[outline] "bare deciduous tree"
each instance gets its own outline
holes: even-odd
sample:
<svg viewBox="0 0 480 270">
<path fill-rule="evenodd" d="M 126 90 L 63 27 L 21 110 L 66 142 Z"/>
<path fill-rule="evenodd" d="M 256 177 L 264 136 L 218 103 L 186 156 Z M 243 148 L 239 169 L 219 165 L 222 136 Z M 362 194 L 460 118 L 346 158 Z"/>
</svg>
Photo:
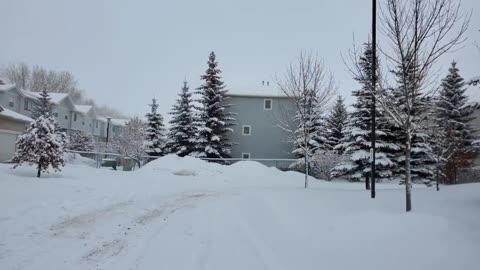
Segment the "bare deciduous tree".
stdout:
<svg viewBox="0 0 480 270">
<path fill-rule="evenodd" d="M 443 55 L 465 41 L 463 36 L 467 29 L 470 16 L 463 16 L 460 12 L 460 2 L 455 0 L 387 0 L 381 15 L 381 30 L 386 35 L 391 47 L 389 51 L 382 51 L 387 61 L 395 68 L 394 80 L 397 84 L 393 87 L 387 87 L 387 81 L 383 81 L 384 87 L 397 89 L 400 96 L 400 100 L 384 91 L 375 92 L 379 102 L 387 114 L 402 130 L 405 135 L 405 176 L 406 198 L 406 212 L 411 211 L 412 207 L 411 198 L 411 172 L 410 163 L 412 134 L 421 127 L 428 114 L 418 112 L 425 109 L 423 102 L 429 98 L 433 93 L 431 82 L 432 68 L 435 62 Z"/>
<path fill-rule="evenodd" d="M 115 139 L 113 143 L 114 147 L 121 155 L 125 157 L 130 158 L 136 162 L 140 168 L 142 157 L 146 155 L 146 149 L 147 149 L 145 141 L 146 139 L 146 124 L 139 117 L 134 117 L 123 127 L 122 131 L 119 136 Z"/>
<path fill-rule="evenodd" d="M 83 91 L 79 89 L 77 81 L 71 73 L 67 71 L 59 71 L 48 70 L 39 66 L 35 66 L 32 68 L 24 63 L 19 63 L 17 64 L 11 64 L 2 70 L 2 76 L 5 76 L 10 82 L 15 84 L 22 89 L 37 92 L 44 90 L 46 90 L 51 93 L 70 93 L 74 100 L 79 101 L 83 98 Z"/>
<path fill-rule="evenodd" d="M 314 138 L 319 135 L 316 129 L 312 128 L 316 117 L 324 113 L 327 109 L 332 99 L 336 94 L 336 90 L 332 74 L 327 71 L 323 63 L 317 55 L 307 54 L 302 52 L 296 61 L 289 64 L 285 73 L 281 77 L 277 77 L 276 82 L 281 92 L 291 99 L 294 105 L 296 113 L 295 121 L 290 121 L 292 115 L 285 116 L 285 119 L 279 119 L 279 126 L 289 134 L 288 141 L 293 143 L 301 149 L 305 165 L 305 188 L 308 188 L 308 179 L 311 157 L 320 146 L 313 142 Z"/>
</svg>

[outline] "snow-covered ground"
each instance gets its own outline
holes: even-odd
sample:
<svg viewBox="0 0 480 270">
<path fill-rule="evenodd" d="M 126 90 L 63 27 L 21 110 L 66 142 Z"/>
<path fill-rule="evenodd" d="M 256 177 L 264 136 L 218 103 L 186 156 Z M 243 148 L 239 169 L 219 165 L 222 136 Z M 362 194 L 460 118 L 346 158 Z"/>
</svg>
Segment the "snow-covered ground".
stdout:
<svg viewBox="0 0 480 270">
<path fill-rule="evenodd" d="M 84 166 L 77 162 L 64 168 L 62 173 L 54 173 L 39 179 L 35 178 L 35 168 L 22 167 L 12 171 L 11 165 L 0 164 L 0 269 L 216 269 L 220 270 L 231 269 L 403 269 L 480 269 L 480 184 L 473 184 L 444 187 L 438 192 L 431 188 L 415 187 L 413 196 L 414 212 L 404 213 L 404 189 L 394 184 L 379 184 L 377 199 L 371 200 L 361 184 L 312 181 L 309 190 L 303 189 L 303 175 L 291 172 L 283 172 L 252 162 L 242 162 L 229 166 L 211 164 L 195 159 L 169 156 L 153 162 L 134 172 L 115 171 Z"/>
</svg>

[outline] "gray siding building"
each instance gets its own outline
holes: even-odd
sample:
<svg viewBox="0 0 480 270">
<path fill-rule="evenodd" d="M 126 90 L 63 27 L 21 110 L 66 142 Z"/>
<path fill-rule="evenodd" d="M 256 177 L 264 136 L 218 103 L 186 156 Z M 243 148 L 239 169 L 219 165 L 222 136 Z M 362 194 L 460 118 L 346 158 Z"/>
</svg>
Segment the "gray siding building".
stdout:
<svg viewBox="0 0 480 270">
<path fill-rule="evenodd" d="M 232 147 L 232 158 L 255 159 L 291 159 L 295 158 L 292 152 L 293 145 L 288 139 L 290 133 L 281 128 L 279 124 L 286 121 L 292 123 L 295 110 L 290 99 L 284 96 L 253 95 L 233 94 L 229 93 L 226 103 L 232 105 L 225 111 L 235 113 L 236 124 L 233 128 L 233 133 L 229 133 L 231 141 L 235 143 Z"/>
</svg>

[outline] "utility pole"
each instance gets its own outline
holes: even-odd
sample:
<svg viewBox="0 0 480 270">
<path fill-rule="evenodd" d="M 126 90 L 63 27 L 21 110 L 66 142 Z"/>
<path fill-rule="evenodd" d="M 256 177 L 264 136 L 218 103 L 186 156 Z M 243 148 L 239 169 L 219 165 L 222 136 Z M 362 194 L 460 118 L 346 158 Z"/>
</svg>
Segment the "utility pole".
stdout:
<svg viewBox="0 0 480 270">
<path fill-rule="evenodd" d="M 371 198 L 375 198 L 375 181 L 376 183 L 375 176 L 376 172 L 375 171 L 375 143 L 376 137 L 375 133 L 376 125 L 376 102 L 375 98 L 376 88 L 376 68 L 377 70 L 376 63 L 377 65 L 376 58 L 376 0 L 372 0 L 372 59 L 373 57 L 372 66 L 372 79 L 371 77 L 372 85 L 372 113 L 371 111 L 372 118 L 371 141 Z"/>
</svg>

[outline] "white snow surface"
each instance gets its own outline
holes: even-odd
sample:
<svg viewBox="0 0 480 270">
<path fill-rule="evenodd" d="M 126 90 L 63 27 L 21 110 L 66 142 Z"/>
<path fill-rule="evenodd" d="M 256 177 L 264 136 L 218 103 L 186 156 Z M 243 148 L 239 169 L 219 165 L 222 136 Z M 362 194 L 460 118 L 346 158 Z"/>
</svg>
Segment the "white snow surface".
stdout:
<svg viewBox="0 0 480 270">
<path fill-rule="evenodd" d="M 2 107 L 0 107 L 0 116 L 2 116 L 16 120 L 24 122 L 28 122 L 28 123 L 33 121 L 33 119 L 29 117 L 16 112 L 6 108 Z"/>
<path fill-rule="evenodd" d="M 56 104 L 60 103 L 63 99 L 67 98 L 69 94 L 67 93 L 54 93 L 48 92 L 49 97 L 51 102 Z M 33 91 L 22 90 L 23 94 L 32 98 L 38 99 L 41 98 L 41 92 L 31 92 Z"/>
<path fill-rule="evenodd" d="M 431 188 L 415 186 L 413 193 L 414 212 L 404 213 L 404 187 L 390 184 L 378 184 L 377 199 L 371 200 L 361 184 L 325 182 L 311 179 L 310 189 L 303 189 L 303 174 L 276 170 L 251 161 L 242 161 L 229 166 L 210 163 L 189 157 L 167 156 L 151 162 L 137 171 L 127 172 L 93 168 L 80 165 L 67 165 L 61 173 L 52 173 L 39 179 L 35 178 L 35 168 L 24 166 L 13 170 L 9 164 L 0 164 L 0 269 L 207 269 L 212 270 L 243 269 L 410 269 L 478 269 L 480 244 L 480 184 L 472 184 L 444 187 L 438 192 Z"/>
<path fill-rule="evenodd" d="M 81 113 L 83 114 L 87 114 L 93 107 L 94 106 L 88 105 L 79 105 L 75 104 L 75 109 L 76 111 Z"/>
</svg>

